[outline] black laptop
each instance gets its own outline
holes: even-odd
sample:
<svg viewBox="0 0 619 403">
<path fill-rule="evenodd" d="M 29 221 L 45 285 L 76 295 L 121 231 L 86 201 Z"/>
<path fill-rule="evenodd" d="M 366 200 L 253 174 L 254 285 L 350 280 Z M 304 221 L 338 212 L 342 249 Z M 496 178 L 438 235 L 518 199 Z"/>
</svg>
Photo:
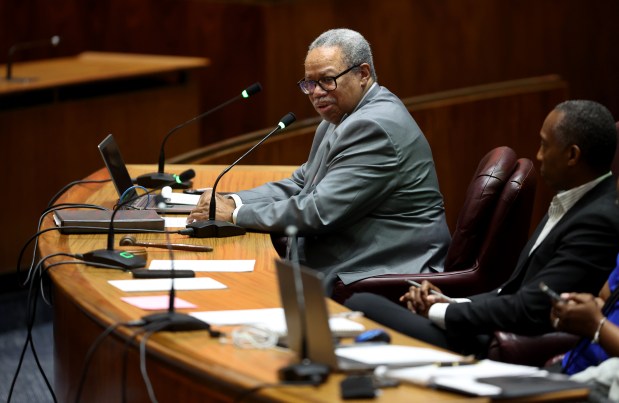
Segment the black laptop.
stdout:
<svg viewBox="0 0 619 403">
<path fill-rule="evenodd" d="M 127 204 L 126 209 L 148 209 L 155 210 L 159 213 L 176 214 L 189 214 L 195 207 L 194 205 L 168 204 L 164 206 L 156 206 L 154 194 L 148 195 L 138 196 L 137 191 L 133 188 L 134 184 L 127 169 L 117 144 L 112 134 L 109 134 L 98 146 L 99 150 L 110 175 L 112 181 L 117 191 L 119 197 L 124 200 L 135 199 Z"/>
</svg>

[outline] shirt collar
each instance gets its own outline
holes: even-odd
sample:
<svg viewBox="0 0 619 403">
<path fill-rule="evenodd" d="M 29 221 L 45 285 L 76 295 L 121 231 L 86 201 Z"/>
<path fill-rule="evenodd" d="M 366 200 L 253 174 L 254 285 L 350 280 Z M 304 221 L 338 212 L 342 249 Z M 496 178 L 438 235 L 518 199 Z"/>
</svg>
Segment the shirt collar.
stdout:
<svg viewBox="0 0 619 403">
<path fill-rule="evenodd" d="M 553 198 L 551 202 L 551 206 L 549 211 L 549 215 L 558 214 L 563 214 L 573 207 L 584 195 L 603 180 L 612 175 L 611 171 L 591 181 L 577 187 L 557 193 Z"/>
</svg>

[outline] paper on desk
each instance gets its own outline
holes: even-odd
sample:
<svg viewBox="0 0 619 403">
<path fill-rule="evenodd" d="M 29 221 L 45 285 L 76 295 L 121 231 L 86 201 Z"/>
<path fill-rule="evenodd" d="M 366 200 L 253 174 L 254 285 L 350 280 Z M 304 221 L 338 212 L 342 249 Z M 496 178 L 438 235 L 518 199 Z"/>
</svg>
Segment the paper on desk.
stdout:
<svg viewBox="0 0 619 403">
<path fill-rule="evenodd" d="M 437 384 L 454 385 L 461 382 L 462 387 L 473 385 L 478 382 L 473 382 L 476 378 L 506 376 L 526 376 L 543 374 L 547 372 L 536 367 L 526 366 L 499 362 L 485 359 L 475 364 L 445 367 L 441 367 L 434 365 L 427 365 L 409 368 L 393 369 L 389 369 L 382 374 L 382 376 L 424 385 Z M 491 388 L 486 388 L 487 384 L 483 384 L 479 388 L 487 391 L 482 393 L 488 393 Z"/>
<path fill-rule="evenodd" d="M 161 279 L 117 280 L 110 280 L 107 282 L 125 292 L 148 291 L 169 291 L 171 287 L 172 279 L 166 278 Z M 206 277 L 195 277 L 193 278 L 179 278 L 175 279 L 174 288 L 177 290 L 206 290 L 223 289 L 227 288 L 225 285 L 213 279 Z"/>
<path fill-rule="evenodd" d="M 422 365 L 428 363 L 451 362 L 460 361 L 465 358 L 458 355 L 429 348 L 399 345 L 372 345 L 371 347 L 361 344 L 359 346 L 345 347 L 340 347 L 335 350 L 337 356 L 368 364 L 375 365 L 383 364 L 384 365 L 417 364 Z"/>
<path fill-rule="evenodd" d="M 174 269 L 192 270 L 196 272 L 251 272 L 254 270 L 255 260 L 174 260 Z M 152 260 L 148 269 L 155 270 L 170 270 L 170 260 Z"/>
<path fill-rule="evenodd" d="M 283 337 L 287 332 L 285 317 L 283 308 L 267 308 L 263 309 L 230 310 L 195 312 L 189 314 L 212 325 L 221 326 L 246 325 L 258 325 L 264 327 Z M 343 317 L 330 317 L 329 324 L 331 330 L 335 336 L 344 337 L 353 336 L 362 332 L 366 329 L 362 324 Z"/>
<path fill-rule="evenodd" d="M 166 203 L 170 204 L 193 205 L 197 205 L 201 195 L 195 195 L 169 191 L 169 192 L 162 190 L 162 195 L 166 199 Z"/>
<path fill-rule="evenodd" d="M 158 310 L 167 309 L 169 306 L 169 295 L 158 295 L 156 296 L 149 296 L 127 297 L 122 297 L 121 300 L 142 309 L 147 310 Z M 174 298 L 174 308 L 179 309 L 196 308 L 197 306 L 185 300 L 178 298 Z"/>
<path fill-rule="evenodd" d="M 176 215 L 174 216 L 163 216 L 164 220 L 164 226 L 167 228 L 185 228 L 186 226 L 187 215 L 181 216 Z"/>
</svg>

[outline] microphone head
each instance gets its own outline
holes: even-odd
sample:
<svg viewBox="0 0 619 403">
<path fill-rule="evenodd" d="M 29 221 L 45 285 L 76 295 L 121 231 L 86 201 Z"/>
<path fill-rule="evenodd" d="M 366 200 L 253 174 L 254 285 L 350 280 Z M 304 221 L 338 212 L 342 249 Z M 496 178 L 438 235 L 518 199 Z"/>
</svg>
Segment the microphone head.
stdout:
<svg viewBox="0 0 619 403">
<path fill-rule="evenodd" d="M 187 169 L 189 170 L 184 171 L 177 176 L 177 182 L 179 182 L 179 183 L 187 181 L 195 177 L 195 171 L 192 169 Z"/>
<path fill-rule="evenodd" d="M 51 38 L 51 43 L 53 46 L 57 46 L 58 45 L 60 41 L 60 37 L 57 35 L 56 35 Z"/>
<path fill-rule="evenodd" d="M 262 90 L 262 85 L 258 82 L 256 82 L 244 90 L 243 90 L 241 94 L 243 98 L 248 98 L 254 95 Z"/>
<path fill-rule="evenodd" d="M 290 225 L 285 228 L 285 232 L 286 236 L 290 237 L 294 237 L 296 236 L 298 232 L 298 228 L 294 225 Z"/>
<path fill-rule="evenodd" d="M 283 129 L 291 124 L 296 120 L 296 116 L 291 112 L 290 112 L 284 116 L 280 121 L 278 125 L 279 125 L 281 129 Z"/>
</svg>

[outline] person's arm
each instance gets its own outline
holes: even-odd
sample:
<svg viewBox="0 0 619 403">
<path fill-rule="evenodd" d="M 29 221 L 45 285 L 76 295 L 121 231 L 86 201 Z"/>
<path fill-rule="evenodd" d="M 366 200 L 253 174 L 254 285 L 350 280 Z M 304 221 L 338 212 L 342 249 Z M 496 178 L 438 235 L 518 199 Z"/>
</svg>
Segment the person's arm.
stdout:
<svg viewBox="0 0 619 403">
<path fill-rule="evenodd" d="M 619 242 L 617 235 L 619 220 L 611 193 L 586 204 L 557 225 L 545 240 L 527 260 L 526 272 L 520 275 L 523 279 L 520 285 L 516 282 L 507 285 L 508 290 L 490 297 L 482 298 L 472 298 L 472 304 L 450 304 L 445 317 L 448 330 L 483 333 L 500 330 L 521 334 L 534 335 L 553 330 L 549 318 L 551 304 L 549 298 L 538 288 L 541 281 L 559 293 L 568 291 L 585 292 L 596 292 L 608 276 L 610 268 L 614 267 L 616 258 L 616 246 Z"/>
<path fill-rule="evenodd" d="M 619 327 L 611 321 L 609 317 L 604 316 L 602 312 L 602 307 L 604 302 L 601 298 L 597 298 L 590 294 L 580 293 L 565 293 L 561 295 L 566 300 L 554 302 L 550 318 L 557 330 L 566 332 L 589 338 L 593 342 L 597 343 L 611 356 L 619 356 Z"/>
<path fill-rule="evenodd" d="M 301 234 L 320 234 L 334 228 L 348 225 L 367 215 L 392 193 L 399 181 L 398 174 L 399 163 L 397 154 L 387 134 L 375 122 L 357 120 L 349 125 L 332 146 L 324 164 L 326 172 L 317 182 L 315 187 L 308 186 L 300 193 L 284 200 L 273 202 L 253 202 L 239 210 L 236 223 L 247 228 L 274 231 L 283 231 L 288 225 L 295 224 Z M 245 192 L 241 196 L 245 203 Z M 305 180 L 312 181 L 313 177 Z"/>
</svg>

